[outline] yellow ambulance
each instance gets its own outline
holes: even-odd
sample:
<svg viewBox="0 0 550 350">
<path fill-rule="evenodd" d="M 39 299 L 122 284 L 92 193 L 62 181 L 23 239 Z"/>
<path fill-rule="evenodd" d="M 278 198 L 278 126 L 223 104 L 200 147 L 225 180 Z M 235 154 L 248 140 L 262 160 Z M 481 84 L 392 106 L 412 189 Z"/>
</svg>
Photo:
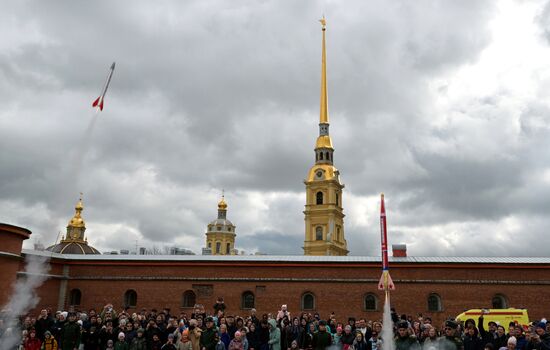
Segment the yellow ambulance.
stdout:
<svg viewBox="0 0 550 350">
<path fill-rule="evenodd" d="M 492 321 L 500 325 L 504 326 L 507 332 L 510 322 L 512 322 L 525 326 L 529 324 L 529 319 L 527 309 L 521 309 L 510 308 L 506 309 L 474 309 L 468 310 L 456 316 L 456 320 L 460 322 L 464 322 L 469 319 L 472 319 L 478 328 L 478 319 L 483 313 L 484 319 L 483 325 L 485 329 L 488 330 L 488 323 Z"/>
</svg>

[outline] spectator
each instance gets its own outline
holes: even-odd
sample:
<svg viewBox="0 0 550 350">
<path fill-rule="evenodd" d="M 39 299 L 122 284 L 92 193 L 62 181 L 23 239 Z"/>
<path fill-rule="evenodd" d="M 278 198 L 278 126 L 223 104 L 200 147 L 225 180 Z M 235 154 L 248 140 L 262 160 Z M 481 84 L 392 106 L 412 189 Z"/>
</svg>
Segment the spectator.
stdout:
<svg viewBox="0 0 550 350">
<path fill-rule="evenodd" d="M 50 331 L 46 331 L 44 334 L 44 341 L 41 348 L 43 350 L 58 350 L 58 344 L 56 340 L 52 335 Z"/>
<path fill-rule="evenodd" d="M 370 343 L 366 343 L 363 333 L 358 329 L 356 329 L 356 336 L 352 345 L 349 349 L 358 350 L 370 350 Z"/>
<path fill-rule="evenodd" d="M 248 342 L 249 350 L 259 350 L 260 348 L 260 342 L 258 332 L 255 323 L 251 323 L 249 329 L 249 330 L 246 335 L 247 340 Z"/>
<path fill-rule="evenodd" d="M 483 345 L 482 340 L 479 336 L 477 329 L 472 325 L 470 324 L 466 330 L 466 332 L 463 339 L 464 350 L 483 350 Z"/>
<path fill-rule="evenodd" d="M 326 321 L 322 320 L 319 323 L 319 328 L 317 332 L 313 334 L 313 343 L 312 345 L 313 349 L 318 350 L 323 350 L 332 345 L 332 339 L 331 334 L 327 332 L 326 325 Z M 359 349 L 362 350 L 366 350 L 364 349 Z"/>
<path fill-rule="evenodd" d="M 227 325 L 223 324 L 219 326 L 219 336 L 220 340 L 224 343 L 226 350 L 227 348 L 228 350 L 231 339 L 227 331 Z"/>
<path fill-rule="evenodd" d="M 423 349 L 428 350 L 437 349 L 439 340 L 438 339 L 437 332 L 435 328 L 431 326 L 430 326 L 428 330 L 428 335 L 424 340 L 423 345 Z"/>
<path fill-rule="evenodd" d="M 342 348 L 344 350 L 348 350 L 348 348 L 352 345 L 355 340 L 355 337 L 352 332 L 352 326 L 348 324 L 348 325 L 345 326 L 343 335 L 341 336 Z"/>
<path fill-rule="evenodd" d="M 81 329 L 80 325 L 76 321 L 76 313 L 72 312 L 68 315 L 68 323 L 64 324 L 63 328 L 61 332 L 62 346 L 62 350 L 71 350 L 78 349 L 80 344 Z"/>
<path fill-rule="evenodd" d="M 370 346 L 371 350 L 382 350 L 380 343 L 380 340 L 378 336 L 378 332 L 373 330 L 371 333 L 371 338 L 367 341 L 370 342 Z"/>
<path fill-rule="evenodd" d="M 180 339 L 177 343 L 177 350 L 193 350 L 191 341 L 189 339 L 189 331 L 190 330 L 186 329 L 181 333 L 181 337 Z"/>
<path fill-rule="evenodd" d="M 51 331 L 52 328 L 54 324 L 54 321 L 48 313 L 46 309 L 42 309 L 44 310 L 41 310 L 40 314 L 35 323 L 34 327 L 36 331 L 38 338 L 42 341 L 44 341 L 45 337 L 45 332 L 47 331 Z"/>
<path fill-rule="evenodd" d="M 161 350 L 163 345 L 158 334 L 153 334 L 152 340 L 149 349 L 152 350 Z"/>
<path fill-rule="evenodd" d="M 342 349 L 342 344 L 341 339 L 343 334 L 343 330 L 341 326 L 337 326 L 336 328 L 336 332 L 334 334 L 332 338 L 332 346 L 333 344 L 336 348 L 337 349 Z"/>
<path fill-rule="evenodd" d="M 405 320 L 401 320 L 398 324 L 398 333 L 395 339 L 395 350 L 419 350 L 420 347 L 416 337 L 415 337 L 409 333 L 409 323 Z"/>
<path fill-rule="evenodd" d="M 28 337 L 24 343 L 24 349 L 27 350 L 40 350 L 42 344 L 39 338 L 37 337 L 35 329 L 31 329 L 28 334 Z"/>
<path fill-rule="evenodd" d="M 454 320 L 449 320 L 445 322 L 445 335 L 440 338 L 439 345 L 439 350 L 462 350 L 464 349 L 462 340 L 457 336 L 458 325 Z"/>
<path fill-rule="evenodd" d="M 277 328 L 276 320 L 274 319 L 270 319 L 268 320 L 269 330 L 269 340 L 268 342 L 269 346 L 269 350 L 281 350 L 280 342 L 281 338 L 280 331 L 278 327 Z"/>
<path fill-rule="evenodd" d="M 206 327 L 205 331 L 202 332 L 200 339 L 201 349 L 204 350 L 215 350 L 217 345 L 215 340 L 215 336 L 217 333 L 215 329 L 213 328 L 214 326 L 213 318 L 211 317 L 207 317 L 206 320 Z"/>
<path fill-rule="evenodd" d="M 189 320 L 189 328 L 188 326 L 189 334 L 189 338 L 192 344 L 192 346 L 193 350 L 200 350 L 201 348 L 200 343 L 200 339 L 202 334 L 202 330 L 197 326 L 198 322 L 194 319 Z"/>
<path fill-rule="evenodd" d="M 122 331 L 118 334 L 118 338 L 114 346 L 114 349 L 117 350 L 128 350 L 128 344 L 125 340 L 125 335 Z"/>
<path fill-rule="evenodd" d="M 134 337 L 131 341 L 129 348 L 129 350 L 147 350 L 147 341 L 145 337 L 145 331 L 143 328 L 139 328 L 136 333 L 136 337 Z"/>
<path fill-rule="evenodd" d="M 515 337 L 514 336 L 510 336 L 507 341 L 507 346 L 503 347 L 502 347 L 498 350 L 515 350 L 516 348 L 517 341 Z"/>
<path fill-rule="evenodd" d="M 176 346 L 174 343 L 174 334 L 170 333 L 171 334 L 168 334 L 166 343 L 161 347 L 161 350 L 177 350 Z"/>
<path fill-rule="evenodd" d="M 216 302 L 213 307 L 215 315 L 216 313 L 217 315 L 218 311 L 225 312 L 226 306 L 224 302 L 224 298 L 221 296 L 217 298 Z"/>
<path fill-rule="evenodd" d="M 236 331 L 238 332 L 235 332 L 235 336 L 233 340 L 231 340 L 231 341 L 228 348 L 226 349 L 231 350 L 244 350 L 243 342 L 241 338 L 242 335 L 240 331 Z"/>
</svg>

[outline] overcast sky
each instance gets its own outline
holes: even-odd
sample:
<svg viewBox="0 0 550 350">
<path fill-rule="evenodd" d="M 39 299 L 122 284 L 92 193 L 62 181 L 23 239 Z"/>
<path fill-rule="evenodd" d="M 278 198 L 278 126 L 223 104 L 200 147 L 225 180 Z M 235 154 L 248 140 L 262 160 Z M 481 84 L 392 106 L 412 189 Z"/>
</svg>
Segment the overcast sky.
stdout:
<svg viewBox="0 0 550 350">
<path fill-rule="evenodd" d="M 542 1 L 231 1 L 148 1 L 13 1 L 3 4 L 0 19 L 0 221 L 22 226 L 34 231 L 27 247 L 38 241 L 51 246 L 72 216 L 80 192 L 84 192 L 85 217 L 89 243 L 102 251 L 166 245 L 182 246 L 200 254 L 207 223 L 216 218 L 218 201 L 223 187 L 229 207 L 228 217 L 237 227 L 236 247 L 249 253 L 302 254 L 304 231 L 304 179 L 314 160 L 313 149 L 318 131 L 321 35 L 319 19 L 324 13 L 327 19 L 329 109 L 336 164 L 344 185 L 345 236 L 352 255 L 379 255 L 379 193 L 385 192 L 390 244 L 406 243 L 411 256 L 549 256 L 550 197 L 550 3 Z M 112 62 L 117 64 L 102 114 L 94 121 L 91 103 L 98 96 Z"/>
</svg>

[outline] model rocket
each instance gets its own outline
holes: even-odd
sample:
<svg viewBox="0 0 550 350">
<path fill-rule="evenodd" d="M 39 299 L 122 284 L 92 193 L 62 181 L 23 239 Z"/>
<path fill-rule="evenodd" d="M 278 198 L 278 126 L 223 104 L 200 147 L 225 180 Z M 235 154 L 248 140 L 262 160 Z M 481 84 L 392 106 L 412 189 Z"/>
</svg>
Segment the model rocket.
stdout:
<svg viewBox="0 0 550 350">
<path fill-rule="evenodd" d="M 386 217 L 385 207 L 384 200 L 384 194 L 381 194 L 380 224 L 381 234 L 381 242 L 382 264 L 382 275 L 378 284 L 378 289 L 386 291 L 386 293 L 391 290 L 395 290 L 395 286 L 391 278 L 389 273 L 388 250 L 387 232 Z"/>
<path fill-rule="evenodd" d="M 98 108 L 102 111 L 103 110 L 104 100 L 105 96 L 111 80 L 115 67 L 115 63 L 114 61 L 110 68 L 110 71 L 103 89 L 101 95 L 93 102 L 92 106 Z"/>
</svg>

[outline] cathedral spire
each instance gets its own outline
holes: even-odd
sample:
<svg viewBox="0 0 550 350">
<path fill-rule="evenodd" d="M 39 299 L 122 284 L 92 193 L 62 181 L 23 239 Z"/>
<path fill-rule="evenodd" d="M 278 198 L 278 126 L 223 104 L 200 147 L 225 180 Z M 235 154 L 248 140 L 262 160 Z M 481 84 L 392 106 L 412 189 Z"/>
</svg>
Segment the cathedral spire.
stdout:
<svg viewBox="0 0 550 350">
<path fill-rule="evenodd" d="M 324 16 L 319 20 L 322 26 L 322 62 L 321 83 L 320 106 L 320 124 L 329 124 L 328 107 L 327 81 L 326 70 L 326 49 L 325 40 L 326 24 L 326 20 Z"/>
<path fill-rule="evenodd" d="M 326 20 L 324 16 L 319 20 L 322 26 L 322 57 L 321 80 L 320 107 L 320 112 L 319 135 L 317 139 L 315 148 L 316 152 L 316 163 L 325 163 L 332 164 L 332 153 L 333 149 L 332 142 L 329 133 L 328 98 L 327 85 L 326 62 L 326 46 L 325 42 Z"/>
<path fill-rule="evenodd" d="M 339 172 L 334 165 L 334 150 L 329 132 L 328 99 L 326 65 L 326 18 L 319 19 L 322 26 L 322 57 L 321 80 L 319 134 L 315 146 L 315 163 L 310 169 L 307 178 L 304 182 L 306 189 L 305 222 L 305 237 L 303 249 L 305 255 L 348 255 L 347 244 L 344 234 L 344 216 L 342 204 L 342 193 L 344 186 L 340 181 Z"/>
</svg>

